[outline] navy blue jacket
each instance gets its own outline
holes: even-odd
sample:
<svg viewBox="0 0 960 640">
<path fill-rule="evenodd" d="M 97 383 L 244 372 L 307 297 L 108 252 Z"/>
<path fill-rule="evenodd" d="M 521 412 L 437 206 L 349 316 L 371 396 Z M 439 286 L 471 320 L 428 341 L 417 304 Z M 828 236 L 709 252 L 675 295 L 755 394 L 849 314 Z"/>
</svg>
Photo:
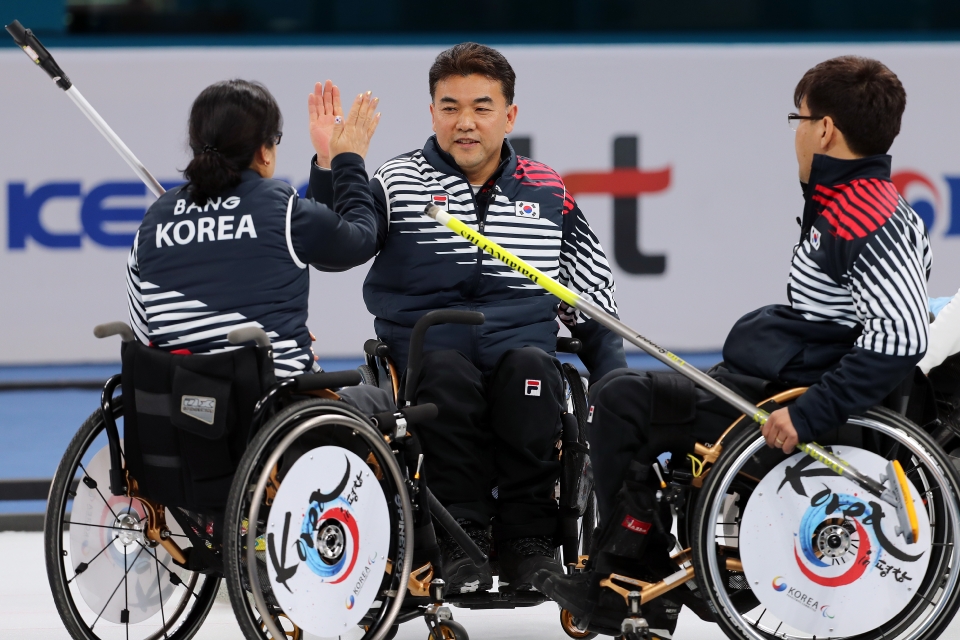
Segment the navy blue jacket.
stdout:
<svg viewBox="0 0 960 640">
<path fill-rule="evenodd" d="M 551 276 L 587 296 L 610 313 L 616 314 L 613 278 L 599 242 L 557 174 L 545 165 L 516 155 L 505 140 L 500 167 L 475 195 L 452 156 L 440 149 L 434 136 L 419 150 L 401 155 L 382 165 L 371 182 L 377 213 L 377 256 L 364 283 L 364 301 L 375 318 L 376 336 L 388 344 L 399 367 L 405 367 L 410 331 L 418 319 L 433 309 L 465 309 L 482 311 L 487 321 L 481 326 L 442 325 L 429 329 L 426 350 L 454 349 L 468 356 L 481 371 L 490 372 L 506 350 L 530 345 L 554 354 L 558 329 L 558 300 L 423 214 L 426 204 L 436 203 Z M 563 308 L 561 313 L 572 334 L 584 343 L 580 356 L 594 381 L 611 370 L 625 366 L 622 339 L 597 323 Z M 336 207 L 341 195 L 330 183 L 329 174 L 313 165 L 309 194 Z"/>
<path fill-rule="evenodd" d="M 343 270 L 366 262 L 376 251 L 376 230 L 373 201 L 361 156 L 343 153 L 334 159 L 331 173 L 341 197 L 335 210 L 309 199 L 301 199 L 288 183 L 263 178 L 253 170 L 243 171 L 241 183 L 220 196 L 203 203 L 194 203 L 187 185 L 165 193 L 147 210 L 128 260 L 128 299 L 133 329 L 143 343 L 182 353 L 211 353 L 231 348 L 225 337 L 233 329 L 248 326 L 263 327 L 273 343 L 276 374 L 281 377 L 314 369 L 310 332 L 306 327 L 309 286 L 308 264 L 322 270 Z"/>
<path fill-rule="evenodd" d="M 808 184 L 804 186 L 805 203 L 799 243 L 794 252 L 788 288 L 789 305 L 772 305 L 747 314 L 731 329 L 722 352 L 729 370 L 793 386 L 811 387 L 788 410 L 801 441 L 808 441 L 883 401 L 910 373 L 927 349 L 928 327 L 926 284 L 931 264 L 929 241 L 922 222 L 897 191 L 890 179 L 890 156 L 883 155 L 848 161 L 816 154 Z"/>
</svg>

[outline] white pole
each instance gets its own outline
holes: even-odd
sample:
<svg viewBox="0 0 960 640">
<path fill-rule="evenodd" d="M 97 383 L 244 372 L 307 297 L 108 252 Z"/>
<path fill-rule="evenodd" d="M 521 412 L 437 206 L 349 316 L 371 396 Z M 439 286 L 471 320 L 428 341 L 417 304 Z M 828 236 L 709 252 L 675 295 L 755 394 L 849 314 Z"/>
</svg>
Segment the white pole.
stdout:
<svg viewBox="0 0 960 640">
<path fill-rule="evenodd" d="M 64 91 L 121 156 L 156 197 L 160 197 L 165 191 L 161 185 L 85 98 L 74 85 Z"/>
</svg>

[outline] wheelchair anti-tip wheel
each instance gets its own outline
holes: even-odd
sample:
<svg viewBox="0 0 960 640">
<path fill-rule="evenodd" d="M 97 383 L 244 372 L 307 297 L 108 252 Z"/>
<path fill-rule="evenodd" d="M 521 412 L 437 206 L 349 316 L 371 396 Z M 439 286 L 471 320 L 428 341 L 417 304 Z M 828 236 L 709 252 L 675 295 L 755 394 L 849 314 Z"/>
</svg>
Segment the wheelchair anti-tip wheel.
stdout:
<svg viewBox="0 0 960 640">
<path fill-rule="evenodd" d="M 164 638 L 187 640 L 196 633 L 213 604 L 220 581 L 217 576 L 203 576 L 176 566 L 167 551 L 146 537 L 147 505 L 136 497 L 114 496 L 109 489 L 110 459 L 102 414 L 98 410 L 84 423 L 71 442 L 61 461 L 52 484 L 45 518 L 44 541 L 47 573 L 56 606 L 66 628 L 73 638 L 86 640 L 113 638 Z M 190 547 L 189 541 L 168 511 L 165 521 L 180 547 Z M 114 419 L 121 416 L 121 399 L 113 398 Z"/>
<path fill-rule="evenodd" d="M 923 430 L 901 416 L 886 409 L 874 409 L 862 417 L 851 418 L 843 429 L 821 443 L 866 474 L 878 479 L 896 474 L 894 460 L 902 467 L 916 513 L 916 539 L 910 543 L 895 507 L 802 453 L 789 456 L 768 448 L 756 428 L 745 429 L 724 446 L 723 454 L 707 475 L 697 505 L 692 547 L 697 578 L 703 594 L 716 611 L 718 624 L 730 639 L 766 640 L 772 638 L 856 637 L 862 639 L 932 640 L 945 630 L 960 604 L 957 569 L 960 553 L 955 544 L 960 523 L 960 480 L 946 455 Z"/>
<path fill-rule="evenodd" d="M 225 565 L 230 598 L 244 635 L 251 640 L 283 637 L 285 630 L 278 627 L 281 616 L 312 636 L 383 639 L 391 630 L 405 593 L 412 562 L 412 508 L 402 471 L 384 437 L 362 414 L 341 402 L 311 398 L 288 407 L 261 429 L 247 449 L 232 486 L 226 512 Z"/>
</svg>

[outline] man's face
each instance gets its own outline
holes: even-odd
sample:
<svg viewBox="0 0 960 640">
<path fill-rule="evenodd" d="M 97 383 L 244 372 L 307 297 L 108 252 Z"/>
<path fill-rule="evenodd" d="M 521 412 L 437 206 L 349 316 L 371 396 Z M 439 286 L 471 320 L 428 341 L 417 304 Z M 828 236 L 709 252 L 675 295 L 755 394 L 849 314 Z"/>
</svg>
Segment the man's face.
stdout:
<svg viewBox="0 0 960 640">
<path fill-rule="evenodd" d="M 433 126 L 440 147 L 452 156 L 471 182 L 486 180 L 499 164 L 501 149 L 505 136 L 512 131 L 517 113 L 517 105 L 507 105 L 499 81 L 477 74 L 465 76 L 458 75 L 447 77 L 436 84 L 433 102 L 430 107 Z"/>
<path fill-rule="evenodd" d="M 799 168 L 800 182 L 808 183 L 811 171 L 813 156 L 817 153 L 822 153 L 821 142 L 824 133 L 822 124 L 824 120 L 800 120 L 795 135 L 795 147 Z M 802 116 L 811 116 L 807 103 L 806 98 L 803 98 L 798 114 Z"/>
</svg>

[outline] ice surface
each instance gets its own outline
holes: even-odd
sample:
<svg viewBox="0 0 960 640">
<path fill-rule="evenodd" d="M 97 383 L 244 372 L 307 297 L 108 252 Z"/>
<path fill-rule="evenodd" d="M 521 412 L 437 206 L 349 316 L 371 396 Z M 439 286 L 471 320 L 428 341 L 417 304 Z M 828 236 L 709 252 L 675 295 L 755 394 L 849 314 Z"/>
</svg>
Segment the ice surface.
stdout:
<svg viewBox="0 0 960 640">
<path fill-rule="evenodd" d="M 49 589 L 44 565 L 41 533 L 2 532 L 0 539 L 0 638 L 28 637 L 32 640 L 64 640 L 69 638 L 60 621 Z M 454 619 L 466 627 L 472 640 L 568 640 L 559 625 L 559 613 L 556 605 L 547 603 L 536 607 L 515 610 L 479 611 L 452 608 Z M 243 640 L 229 603 L 218 601 L 195 639 L 200 640 Z M 676 640 L 723 640 L 724 636 L 716 626 L 701 621 L 685 609 L 675 636 Z M 414 620 L 401 626 L 396 640 L 423 640 L 427 637 L 426 628 L 422 620 Z M 960 640 L 960 622 L 955 621 L 941 637 L 946 640 Z"/>
</svg>

